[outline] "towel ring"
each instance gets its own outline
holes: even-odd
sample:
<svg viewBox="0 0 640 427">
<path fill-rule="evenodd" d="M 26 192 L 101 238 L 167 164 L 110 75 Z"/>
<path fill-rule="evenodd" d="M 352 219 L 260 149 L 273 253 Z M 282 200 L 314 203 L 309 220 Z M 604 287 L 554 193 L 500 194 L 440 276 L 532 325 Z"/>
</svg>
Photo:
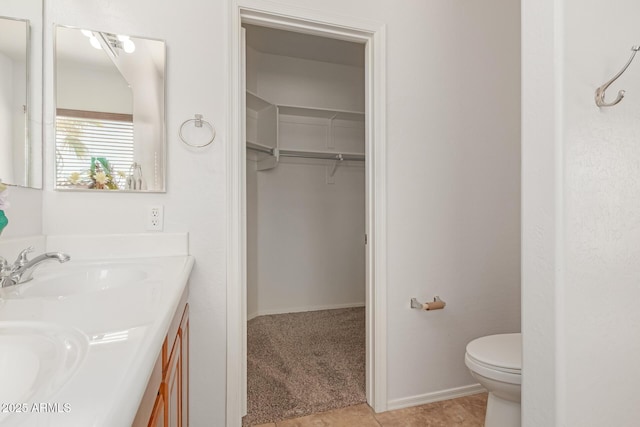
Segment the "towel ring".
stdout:
<svg viewBox="0 0 640 427">
<path fill-rule="evenodd" d="M 196 114 L 194 119 L 189 119 L 183 122 L 179 129 L 179 136 L 182 141 L 187 145 L 196 148 L 202 148 L 207 146 L 212 143 L 216 136 L 216 132 L 214 128 L 208 121 L 204 120 L 202 114 Z M 184 138 L 183 134 L 183 130 L 184 126 L 192 122 L 194 122 L 195 127 L 201 128 L 204 124 L 210 129 L 212 136 L 208 142 L 199 145 L 191 143 Z"/>
</svg>

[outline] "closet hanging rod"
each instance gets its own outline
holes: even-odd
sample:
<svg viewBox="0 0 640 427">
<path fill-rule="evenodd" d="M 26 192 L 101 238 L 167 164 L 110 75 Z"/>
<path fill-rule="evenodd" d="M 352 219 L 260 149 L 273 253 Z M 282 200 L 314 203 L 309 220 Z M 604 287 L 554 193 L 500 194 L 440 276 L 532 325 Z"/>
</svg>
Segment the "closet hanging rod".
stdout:
<svg viewBox="0 0 640 427">
<path fill-rule="evenodd" d="M 315 159 L 332 160 L 359 161 L 364 161 L 366 155 L 354 153 L 344 153 L 322 152 L 304 151 L 296 150 L 280 149 L 278 152 L 280 157 L 303 158 Z M 274 149 L 269 147 L 263 146 L 259 144 L 251 143 L 247 142 L 247 149 L 254 151 L 265 153 L 271 155 L 275 155 Z"/>
<path fill-rule="evenodd" d="M 258 144 L 247 142 L 247 149 L 248 149 L 259 152 L 264 153 L 271 155 L 273 155 L 273 148 L 259 144 Z"/>
<path fill-rule="evenodd" d="M 357 161 L 365 161 L 365 156 L 361 154 L 351 153 L 336 153 L 320 152 L 302 151 L 294 150 L 280 149 L 279 152 L 280 157 L 289 157 L 300 158 L 319 159 L 334 160 Z"/>
</svg>

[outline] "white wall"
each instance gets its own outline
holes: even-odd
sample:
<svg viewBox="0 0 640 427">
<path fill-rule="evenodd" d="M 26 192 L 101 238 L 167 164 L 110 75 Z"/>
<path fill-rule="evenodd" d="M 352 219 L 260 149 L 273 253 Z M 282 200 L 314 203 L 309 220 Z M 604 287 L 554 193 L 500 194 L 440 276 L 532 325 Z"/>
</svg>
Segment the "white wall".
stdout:
<svg viewBox="0 0 640 427">
<path fill-rule="evenodd" d="M 5 210 L 5 214 L 9 221 L 9 223 L 2 233 L 1 239 L 15 237 L 32 236 L 42 234 L 43 209 L 42 192 L 41 190 L 10 186 L 9 189 L 9 197 L 10 207 Z"/>
<path fill-rule="evenodd" d="M 558 426 L 557 418 L 560 407 L 557 388 L 562 372 L 558 367 L 559 341 L 564 339 L 555 326 L 561 321 L 558 311 L 564 301 L 562 291 L 562 211 L 561 206 L 562 158 L 560 138 L 562 134 L 561 121 L 562 91 L 559 85 L 559 68 L 563 58 L 562 49 L 556 49 L 562 44 L 559 32 L 561 19 L 560 9 L 554 1 L 532 1 L 522 2 L 522 159 L 522 313 L 523 349 L 522 413 L 523 427 Z"/>
<path fill-rule="evenodd" d="M 520 138 L 519 93 L 520 87 L 519 2 L 493 0 L 481 3 L 408 1 L 400 14 L 391 4 L 379 7 L 380 19 L 388 23 L 388 79 L 387 94 L 388 116 L 388 364 L 388 396 L 391 406 L 399 406 L 412 402 L 406 398 L 429 399 L 433 393 L 475 383 L 464 365 L 465 346 L 470 340 L 483 335 L 520 330 Z M 430 313 L 409 309 L 410 297 L 426 300 L 438 294 L 447 304 L 446 310 Z"/>
<path fill-rule="evenodd" d="M 627 96 L 617 107 L 597 109 L 594 102 L 594 90 L 617 73 L 628 58 L 630 45 L 637 43 L 636 17 L 640 10 L 640 4 L 631 1 L 615 2 L 566 0 L 560 10 L 553 1 L 533 2 L 527 6 L 523 22 L 526 28 L 553 29 L 542 44 L 531 36 L 524 39 L 525 76 L 536 74 L 529 82 L 524 101 L 524 148 L 529 157 L 555 167 L 544 182 L 547 192 L 555 195 L 556 206 L 533 183 L 536 178 L 534 166 L 525 170 L 525 225 L 525 258 L 524 282 L 531 285 L 524 288 L 525 303 L 530 306 L 536 300 L 557 301 L 550 321 L 525 308 L 524 325 L 525 337 L 543 335 L 556 339 L 546 349 L 546 364 L 535 363 L 537 352 L 532 343 L 525 350 L 524 426 L 636 426 L 640 415 L 640 400 L 635 389 L 640 377 L 637 367 L 640 351 L 637 339 L 640 314 L 635 303 L 640 299 L 638 283 L 640 248 L 640 229 L 638 222 L 640 207 L 640 146 L 638 142 L 638 113 L 640 109 L 640 87 L 637 64 L 633 64 L 625 75 L 608 90 L 607 101 L 613 100 L 620 89 L 627 89 Z M 555 215 L 555 227 L 534 233 L 532 216 L 542 211 Z M 554 286 L 533 284 L 534 267 L 557 272 Z M 548 251 L 543 264 L 536 254 L 536 247 L 554 247 Z M 535 128 L 556 131 L 542 140 Z M 555 411 L 547 414 L 542 424 L 538 413 L 548 413 L 548 403 Z M 555 383 L 548 380 L 526 380 L 540 377 L 555 378 Z M 555 116 L 548 114 L 548 110 L 557 111 Z"/>
<path fill-rule="evenodd" d="M 109 62 L 110 67 L 93 66 L 89 64 L 61 59 L 57 60 L 56 79 L 57 88 L 56 95 L 56 108 L 92 111 L 127 114 L 133 114 L 133 94 L 127 83 L 115 67 Z"/>
<path fill-rule="evenodd" d="M 286 161 L 268 172 L 261 172 L 258 178 L 257 271 L 258 314 L 269 314 L 363 305 L 365 296 L 364 223 L 364 169 L 360 166 L 341 166 L 335 173 L 335 184 L 325 184 L 326 166 L 321 162 Z"/>
<path fill-rule="evenodd" d="M 365 253 L 364 249 L 365 205 L 364 163 L 345 162 L 336 169 L 332 184 L 327 184 L 327 169 L 332 163 L 326 161 L 283 158 L 278 166 L 271 170 L 255 172 L 253 163 L 248 166 L 248 242 L 256 246 L 248 249 L 248 270 L 253 273 L 248 274 L 248 316 L 363 305 L 365 297 Z M 327 140 L 331 132 L 329 120 L 311 119 L 281 115 L 280 127 L 280 147 L 307 150 L 327 150 Z M 364 127 L 361 123 L 351 123 L 350 133 L 334 129 L 335 151 L 364 152 Z M 256 300 L 255 311 L 251 311 L 252 300 Z"/>
<path fill-rule="evenodd" d="M 414 395 L 424 395 L 473 382 L 463 363 L 464 347 L 470 339 L 491 333 L 519 330 L 519 155 L 519 3 L 506 0 L 430 2 L 407 0 L 402 4 L 361 0 L 284 0 L 280 3 L 387 23 L 388 193 L 388 267 L 389 398 L 397 402 Z M 45 233 L 143 232 L 146 206 L 153 204 L 165 205 L 165 231 L 190 231 L 190 251 L 197 259 L 191 282 L 191 418 L 193 426 L 224 425 L 225 398 L 226 208 L 227 59 L 228 1 L 195 0 L 188 9 L 175 2 L 108 0 L 49 0 L 46 43 L 47 109 L 46 190 L 44 196 L 44 229 Z M 51 45 L 51 22 L 166 39 L 168 47 L 168 185 L 166 194 L 108 194 L 53 192 Z M 176 137 L 181 122 L 201 112 L 218 130 L 215 143 L 205 150 L 190 150 Z M 439 313 L 420 312 L 408 309 L 410 297 L 429 298 L 438 293 L 449 305 Z"/>
<path fill-rule="evenodd" d="M 255 90 L 257 94 L 275 104 L 313 107 L 318 108 L 339 109 L 351 111 L 363 111 L 364 101 L 364 85 L 362 68 L 337 64 L 269 54 L 258 52 L 252 49 L 247 49 L 248 64 L 254 63 L 260 71 L 256 77 L 250 72 L 247 77 L 249 90 L 255 83 Z"/>
</svg>

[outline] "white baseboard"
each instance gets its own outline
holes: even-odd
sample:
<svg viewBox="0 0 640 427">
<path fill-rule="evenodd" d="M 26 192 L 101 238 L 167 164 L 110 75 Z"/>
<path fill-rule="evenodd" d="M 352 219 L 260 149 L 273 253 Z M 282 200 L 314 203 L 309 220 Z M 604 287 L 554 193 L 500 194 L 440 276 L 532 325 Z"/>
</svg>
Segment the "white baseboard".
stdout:
<svg viewBox="0 0 640 427">
<path fill-rule="evenodd" d="M 459 387 L 410 397 L 390 400 L 387 405 L 387 410 L 394 410 L 441 401 L 447 400 L 470 395 L 484 392 L 486 391 L 479 383 L 467 386 Z"/>
<path fill-rule="evenodd" d="M 362 302 L 362 303 L 333 304 L 329 305 L 315 306 L 309 306 L 292 308 L 288 308 L 265 310 L 260 310 L 256 312 L 247 314 L 247 321 L 259 316 L 279 314 L 292 313 L 315 311 L 324 310 L 363 307 L 364 307 L 366 303 Z"/>
</svg>

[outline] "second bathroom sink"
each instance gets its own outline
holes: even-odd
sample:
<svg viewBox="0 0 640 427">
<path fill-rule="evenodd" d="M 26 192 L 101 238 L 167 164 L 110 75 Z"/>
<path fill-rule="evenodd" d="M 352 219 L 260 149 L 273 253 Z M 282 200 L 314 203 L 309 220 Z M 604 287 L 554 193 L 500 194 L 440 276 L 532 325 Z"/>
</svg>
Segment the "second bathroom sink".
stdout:
<svg viewBox="0 0 640 427">
<path fill-rule="evenodd" d="M 17 416 L 19 412 L 31 412 L 29 406 L 30 402 L 43 402 L 52 396 L 66 383 L 77 370 L 86 356 L 88 345 L 88 338 L 76 329 L 43 322 L 15 321 L 0 321 L 0 392 L 0 402 L 9 405 L 21 405 L 20 407 L 8 408 L 0 414 L 0 425 L 13 414 Z"/>
</svg>

